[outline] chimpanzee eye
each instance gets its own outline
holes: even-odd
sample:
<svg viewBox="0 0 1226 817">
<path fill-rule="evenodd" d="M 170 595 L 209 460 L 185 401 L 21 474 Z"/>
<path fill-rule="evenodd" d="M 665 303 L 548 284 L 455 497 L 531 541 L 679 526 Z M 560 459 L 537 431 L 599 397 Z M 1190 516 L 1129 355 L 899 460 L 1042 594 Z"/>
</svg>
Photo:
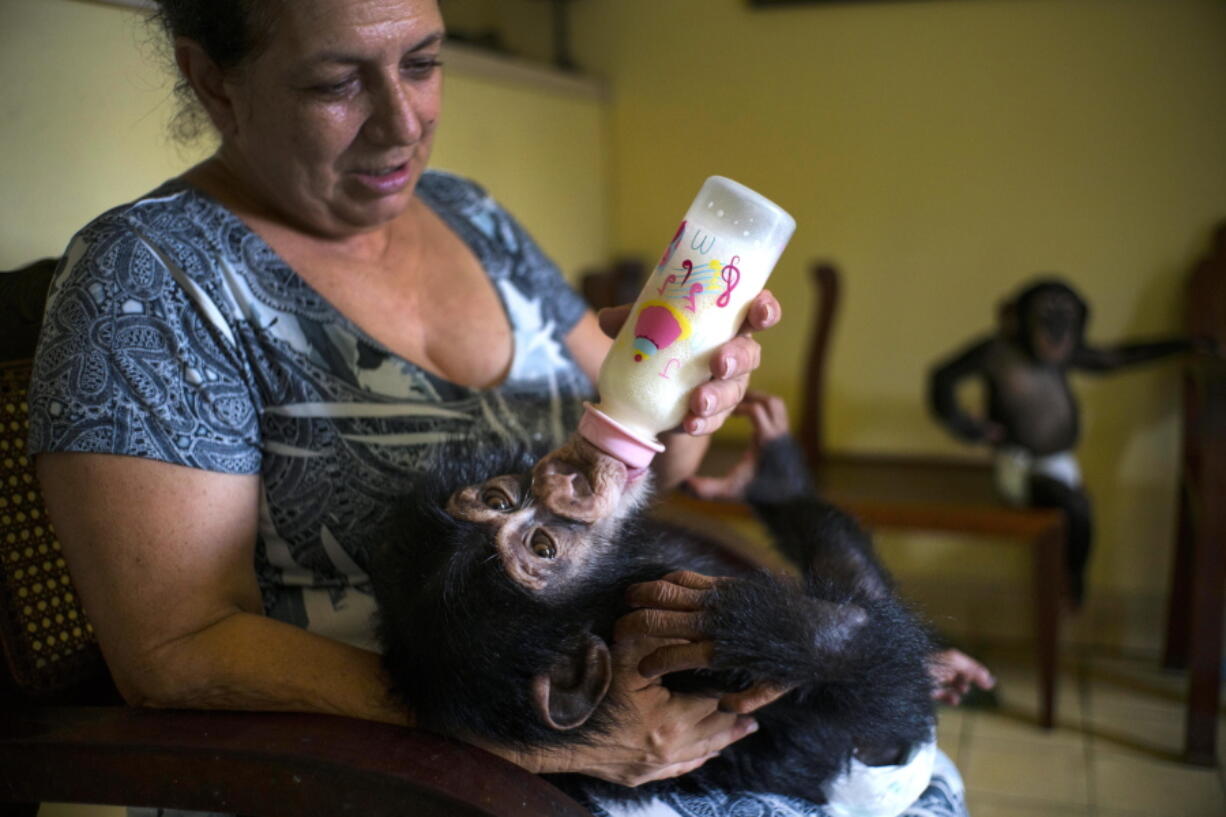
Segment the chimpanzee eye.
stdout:
<svg viewBox="0 0 1226 817">
<path fill-rule="evenodd" d="M 538 529 L 532 535 L 530 542 L 530 547 L 536 556 L 546 559 L 553 559 L 556 555 L 556 547 L 553 541 L 543 529 Z"/>
<path fill-rule="evenodd" d="M 497 511 L 508 511 L 512 509 L 514 504 L 509 496 L 502 490 L 495 488 L 486 488 L 481 495 L 481 500 L 487 507 Z"/>
</svg>

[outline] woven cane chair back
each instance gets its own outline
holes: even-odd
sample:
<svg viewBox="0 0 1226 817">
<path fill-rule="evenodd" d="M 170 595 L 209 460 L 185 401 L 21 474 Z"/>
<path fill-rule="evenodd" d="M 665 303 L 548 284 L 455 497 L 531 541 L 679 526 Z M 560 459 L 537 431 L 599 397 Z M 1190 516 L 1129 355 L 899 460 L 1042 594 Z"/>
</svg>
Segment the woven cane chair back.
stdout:
<svg viewBox="0 0 1226 817">
<path fill-rule="evenodd" d="M 0 273 L 0 322 L 5 328 L 0 346 L 0 650 L 9 679 L 9 690 L 33 698 L 51 697 L 100 674 L 102 662 L 93 631 L 82 609 L 42 500 L 32 462 L 25 449 L 28 426 L 27 390 L 42 303 L 54 262 L 41 262 L 13 272 Z"/>
</svg>

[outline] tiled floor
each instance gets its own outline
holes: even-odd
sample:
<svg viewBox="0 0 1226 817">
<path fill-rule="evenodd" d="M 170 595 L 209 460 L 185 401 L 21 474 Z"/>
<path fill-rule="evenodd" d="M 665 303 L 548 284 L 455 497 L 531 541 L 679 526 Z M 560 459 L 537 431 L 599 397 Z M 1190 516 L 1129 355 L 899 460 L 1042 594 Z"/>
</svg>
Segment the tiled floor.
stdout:
<svg viewBox="0 0 1226 817">
<path fill-rule="evenodd" d="M 1031 655 L 1025 650 L 996 647 L 974 650 L 998 676 L 998 709 L 943 709 L 939 727 L 939 743 L 959 766 L 967 782 L 970 809 L 974 817 L 1226 817 L 1226 777 L 1220 760 L 1226 753 L 1226 719 L 1219 719 L 1219 766 L 1209 770 L 1178 762 L 1183 736 L 1183 675 L 1156 670 L 1152 662 L 1106 658 L 1089 654 L 1065 654 L 1057 707 L 1059 727 L 1047 733 L 1036 726 L 1037 696 Z M 124 817 L 124 810 L 108 807 L 45 804 L 38 817 Z"/>
<path fill-rule="evenodd" d="M 998 709 L 943 709 L 939 730 L 941 746 L 956 760 L 966 780 L 971 814 L 984 817 L 1226 817 L 1226 775 L 1220 760 L 1226 749 L 1226 719 L 1219 719 L 1219 765 L 1215 768 L 1193 767 L 1180 762 L 1184 715 L 1184 675 L 1158 670 L 1152 662 L 1107 658 L 1087 653 L 1064 655 L 1057 707 L 1057 728 L 1047 733 L 1036 726 L 1038 703 L 1035 676 L 1028 651 L 999 648 L 976 651 L 998 677 Z"/>
</svg>

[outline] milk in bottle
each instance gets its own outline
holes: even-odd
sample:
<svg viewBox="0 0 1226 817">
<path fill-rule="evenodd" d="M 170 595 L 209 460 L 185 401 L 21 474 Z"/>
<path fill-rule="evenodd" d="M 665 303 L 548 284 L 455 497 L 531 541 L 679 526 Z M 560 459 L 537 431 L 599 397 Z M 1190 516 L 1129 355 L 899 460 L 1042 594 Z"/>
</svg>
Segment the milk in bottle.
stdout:
<svg viewBox="0 0 1226 817">
<path fill-rule="evenodd" d="M 741 184 L 720 176 L 708 177 L 641 292 L 601 368 L 598 381 L 599 403 L 587 406 L 578 432 L 596 447 L 634 467 L 644 467 L 662 447 L 655 435 L 678 425 L 687 412 L 690 391 L 710 377 L 710 358 L 716 348 L 733 337 L 744 321 L 751 301 L 761 290 L 796 226 L 793 218 L 779 206 Z"/>
</svg>

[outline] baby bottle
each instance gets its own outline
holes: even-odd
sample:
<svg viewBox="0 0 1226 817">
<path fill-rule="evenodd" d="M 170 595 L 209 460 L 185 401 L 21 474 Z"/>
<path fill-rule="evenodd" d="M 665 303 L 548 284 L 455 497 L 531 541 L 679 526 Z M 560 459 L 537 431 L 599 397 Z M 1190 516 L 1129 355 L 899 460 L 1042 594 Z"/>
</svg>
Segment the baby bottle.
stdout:
<svg viewBox="0 0 1226 817">
<path fill-rule="evenodd" d="M 599 403 L 587 406 L 578 428 L 579 434 L 600 449 L 635 468 L 645 467 L 664 446 L 655 438 L 659 432 L 676 427 L 687 413 L 690 392 L 710 377 L 710 359 L 716 348 L 733 337 L 745 320 L 750 303 L 761 290 L 795 228 L 795 220 L 779 206 L 741 184 L 720 176 L 712 176 L 704 183 L 639 296 L 601 368 L 598 380 Z"/>
</svg>

